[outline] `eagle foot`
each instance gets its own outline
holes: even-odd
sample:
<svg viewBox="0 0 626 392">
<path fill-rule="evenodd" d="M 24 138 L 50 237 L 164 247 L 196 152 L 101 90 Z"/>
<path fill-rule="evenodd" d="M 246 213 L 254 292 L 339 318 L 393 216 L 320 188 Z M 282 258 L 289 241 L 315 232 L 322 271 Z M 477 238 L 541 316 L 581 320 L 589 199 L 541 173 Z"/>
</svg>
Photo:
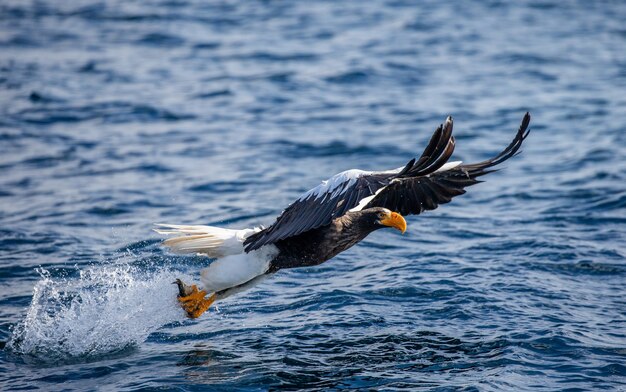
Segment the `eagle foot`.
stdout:
<svg viewBox="0 0 626 392">
<path fill-rule="evenodd" d="M 187 285 L 178 278 L 174 283 L 178 285 L 179 291 L 177 298 L 182 307 L 186 312 L 189 318 L 197 318 L 205 312 L 211 305 L 215 301 L 216 297 L 215 293 L 212 294 L 206 299 L 207 292 L 203 290 L 198 290 L 197 285 Z"/>
</svg>

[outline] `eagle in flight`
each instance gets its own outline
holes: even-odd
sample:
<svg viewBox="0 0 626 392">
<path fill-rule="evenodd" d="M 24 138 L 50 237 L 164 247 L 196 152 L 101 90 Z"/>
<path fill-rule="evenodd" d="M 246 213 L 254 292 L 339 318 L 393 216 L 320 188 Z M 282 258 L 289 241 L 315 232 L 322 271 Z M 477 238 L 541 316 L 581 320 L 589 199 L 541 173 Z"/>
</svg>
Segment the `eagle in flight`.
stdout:
<svg viewBox="0 0 626 392">
<path fill-rule="evenodd" d="M 421 156 L 396 169 L 383 171 L 348 170 L 337 174 L 305 193 L 285 209 L 270 227 L 238 230 L 210 226 L 157 224 L 156 233 L 176 236 L 163 242 L 172 252 L 185 254 L 190 253 L 204 255 L 217 260 L 201 271 L 202 291 L 195 285 L 187 285 L 178 278 L 178 300 L 189 317 L 196 318 L 206 311 L 214 301 L 223 299 L 253 286 L 281 269 L 319 265 L 355 245 L 375 230 L 390 227 L 405 233 L 407 225 L 403 216 L 431 210 L 466 192 L 464 188 L 482 182 L 477 178 L 493 171 L 496 166 L 517 154 L 529 131 L 530 114 L 526 113 L 512 142 L 501 152 L 493 158 L 477 163 L 448 162 L 455 148 L 455 140 L 452 135 L 453 121 L 450 116 L 435 131 Z"/>
</svg>

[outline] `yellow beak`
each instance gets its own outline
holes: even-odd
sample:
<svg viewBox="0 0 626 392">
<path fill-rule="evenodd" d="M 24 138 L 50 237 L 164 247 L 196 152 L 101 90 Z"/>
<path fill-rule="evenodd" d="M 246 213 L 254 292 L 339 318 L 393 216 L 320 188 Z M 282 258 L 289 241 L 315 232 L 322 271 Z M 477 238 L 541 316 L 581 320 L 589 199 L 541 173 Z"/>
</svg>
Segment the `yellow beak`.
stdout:
<svg viewBox="0 0 626 392">
<path fill-rule="evenodd" d="M 392 213 L 380 221 L 381 224 L 386 226 L 395 228 L 404 233 L 407 227 L 407 224 L 404 218 L 399 214 L 395 212 L 390 212 Z"/>
</svg>

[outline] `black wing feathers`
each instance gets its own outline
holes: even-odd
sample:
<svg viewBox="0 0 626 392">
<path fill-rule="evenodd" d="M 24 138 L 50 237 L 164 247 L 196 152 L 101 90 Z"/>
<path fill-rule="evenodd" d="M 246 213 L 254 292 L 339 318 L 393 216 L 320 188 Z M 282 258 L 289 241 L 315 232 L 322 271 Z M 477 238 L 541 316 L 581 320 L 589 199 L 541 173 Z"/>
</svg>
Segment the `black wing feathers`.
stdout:
<svg viewBox="0 0 626 392">
<path fill-rule="evenodd" d="M 411 159 L 401 170 L 382 172 L 344 172 L 330 179 L 332 187 L 323 185 L 310 191 L 285 209 L 272 225 L 265 229 L 248 237 L 244 243 L 246 253 L 266 245 L 330 224 L 333 219 L 341 216 L 358 205 L 360 201 L 379 192 L 364 208 L 385 207 L 402 215 L 415 214 L 434 209 L 439 205 L 450 202 L 453 197 L 465 193 L 464 188 L 480 182 L 477 178 L 490 172 L 489 168 L 498 165 L 516 154 L 527 135 L 530 116 L 527 112 L 514 140 L 499 154 L 493 158 L 479 163 L 458 166 L 444 171 L 438 171 L 449 159 L 454 152 L 455 141 L 452 135 L 453 122 L 449 116 L 436 130 L 419 159 Z"/>
<path fill-rule="evenodd" d="M 396 178 L 405 178 L 422 176 L 427 175 L 437 170 L 448 161 L 454 150 L 455 144 L 455 140 L 452 135 L 453 123 L 452 118 L 448 117 L 445 123 L 437 128 L 425 150 L 417 161 L 411 160 L 403 170 L 398 174 Z"/>
<path fill-rule="evenodd" d="M 530 132 L 527 128 L 531 117 L 527 112 L 514 139 L 503 151 L 493 158 L 475 164 L 461 165 L 448 170 L 432 173 L 426 176 L 397 179 L 384 189 L 365 206 L 365 208 L 384 207 L 403 215 L 420 213 L 427 210 L 432 210 L 443 204 L 450 202 L 452 198 L 465 193 L 464 188 L 480 182 L 477 178 L 496 170 L 491 168 L 503 162 L 517 154 L 523 142 Z"/>
<path fill-rule="evenodd" d="M 441 167 L 448 160 L 454 149 L 454 140 L 452 136 L 452 120 L 449 116 L 445 123 L 439 126 L 419 159 L 411 159 L 399 173 L 394 171 L 365 173 L 355 179 L 348 179 L 322 195 L 310 194 L 306 197 L 299 199 L 286 208 L 273 224 L 267 228 L 248 237 L 244 243 L 246 252 L 257 249 L 264 245 L 276 242 L 328 224 L 335 218 L 343 215 L 351 209 L 357 206 L 361 200 L 376 193 L 380 189 L 390 184 L 395 179 L 429 174 Z"/>
<path fill-rule="evenodd" d="M 257 249 L 264 245 L 276 242 L 328 224 L 335 218 L 341 216 L 358 204 L 360 200 L 375 193 L 379 189 L 389 184 L 390 180 L 395 177 L 396 173 L 371 173 L 357 178 L 352 181 L 348 180 L 323 194 L 317 195 L 312 193 L 305 197 L 297 200 L 284 210 L 274 223 L 265 229 L 248 237 L 244 243 L 245 248 L 247 252 Z"/>
<path fill-rule="evenodd" d="M 527 112 L 524 117 L 515 137 L 511 143 L 499 154 L 494 158 L 474 164 L 464 166 L 469 169 L 482 168 L 483 172 L 480 176 L 492 171 L 485 171 L 485 169 L 495 166 L 507 160 L 516 154 L 520 148 L 523 142 L 529 134 L 530 130 L 527 130 L 530 120 L 530 114 Z"/>
</svg>

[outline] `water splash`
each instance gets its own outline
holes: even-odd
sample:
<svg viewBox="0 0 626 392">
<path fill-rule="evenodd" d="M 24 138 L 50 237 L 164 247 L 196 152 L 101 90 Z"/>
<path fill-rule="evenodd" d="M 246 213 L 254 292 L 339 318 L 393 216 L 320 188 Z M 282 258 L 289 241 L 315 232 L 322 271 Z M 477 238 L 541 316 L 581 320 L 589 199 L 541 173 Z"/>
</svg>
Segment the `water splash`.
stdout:
<svg viewBox="0 0 626 392">
<path fill-rule="evenodd" d="M 113 265 L 93 267 L 80 272 L 78 279 L 64 278 L 52 278 L 48 270 L 40 269 L 41 279 L 35 286 L 32 302 L 24 320 L 16 326 L 7 347 L 15 353 L 28 355 L 47 362 L 115 353 L 143 342 L 150 334 L 166 324 L 182 320 L 182 312 L 175 302 L 176 290 L 172 282 L 176 274 L 168 269 L 146 272 L 129 265 Z"/>
</svg>

